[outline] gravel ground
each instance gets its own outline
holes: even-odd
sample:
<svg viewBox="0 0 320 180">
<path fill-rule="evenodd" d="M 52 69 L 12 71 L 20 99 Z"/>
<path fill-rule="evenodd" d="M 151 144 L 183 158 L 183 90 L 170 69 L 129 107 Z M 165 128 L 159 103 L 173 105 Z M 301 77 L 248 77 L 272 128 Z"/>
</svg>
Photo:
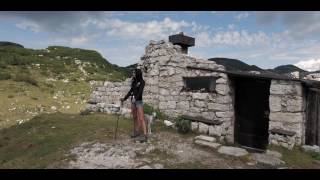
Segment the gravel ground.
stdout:
<svg viewBox="0 0 320 180">
<path fill-rule="evenodd" d="M 160 132 L 149 137 L 148 143 L 136 143 L 127 136 L 122 135 L 116 140 L 104 143 L 94 142 L 86 142 L 77 147 L 73 148 L 70 153 L 76 158 L 72 161 L 70 161 L 62 168 L 89 169 L 151 169 L 174 168 L 202 168 L 235 169 L 274 168 L 258 164 L 245 157 L 239 158 L 221 155 L 214 150 L 197 146 L 193 142 L 193 137 L 183 137 L 177 133 L 167 132 Z"/>
</svg>

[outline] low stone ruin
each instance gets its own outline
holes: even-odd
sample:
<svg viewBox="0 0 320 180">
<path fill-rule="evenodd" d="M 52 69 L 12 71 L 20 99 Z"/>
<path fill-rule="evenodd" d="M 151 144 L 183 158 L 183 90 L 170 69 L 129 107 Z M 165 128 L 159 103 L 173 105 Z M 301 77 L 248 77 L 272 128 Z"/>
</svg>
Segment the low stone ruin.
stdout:
<svg viewBox="0 0 320 180">
<path fill-rule="evenodd" d="M 235 119 L 234 104 L 234 87 L 223 66 L 219 65 L 212 61 L 192 57 L 182 52 L 180 46 L 161 40 L 163 41 L 150 41 L 149 45 L 145 48 L 145 53 L 138 62 L 138 66 L 143 72 L 143 77 L 146 83 L 143 96 L 144 102 L 158 109 L 170 117 L 174 118 L 182 115 L 190 117 L 204 119 L 204 121 L 192 121 L 192 130 L 207 135 L 214 136 L 220 141 L 225 141 L 230 143 L 234 143 L 234 123 Z M 304 144 L 305 140 L 305 96 L 301 82 L 288 80 L 271 80 L 269 103 L 270 110 L 269 119 L 269 144 L 279 145 L 291 149 L 295 146 Z M 125 96 L 130 88 L 130 78 L 123 82 L 104 82 L 103 86 L 97 87 L 93 92 L 88 103 L 87 108 L 89 110 L 109 113 L 113 113 L 111 107 L 115 104 L 120 104 L 119 99 Z M 215 87 L 210 92 L 203 89 L 194 90 L 186 89 L 186 79 L 195 77 L 213 77 Z M 130 104 L 128 100 L 123 106 L 126 110 L 124 114 L 130 113 Z"/>
</svg>

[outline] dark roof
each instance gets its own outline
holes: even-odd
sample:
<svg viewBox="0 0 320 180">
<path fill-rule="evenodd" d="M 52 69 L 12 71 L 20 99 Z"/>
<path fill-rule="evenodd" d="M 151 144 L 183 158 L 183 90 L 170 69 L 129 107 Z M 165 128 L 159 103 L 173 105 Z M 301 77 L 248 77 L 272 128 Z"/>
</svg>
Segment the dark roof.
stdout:
<svg viewBox="0 0 320 180">
<path fill-rule="evenodd" d="M 320 89 L 320 81 L 310 80 L 302 79 L 298 79 L 290 78 L 290 77 L 274 73 L 266 73 L 256 74 L 244 71 L 232 71 L 216 70 L 208 68 L 201 68 L 197 67 L 187 66 L 188 69 L 193 69 L 204 70 L 214 72 L 218 72 L 227 74 L 230 77 L 241 77 L 257 79 L 263 79 L 276 80 L 280 80 L 293 81 L 300 82 L 304 85 L 309 87 L 318 88 Z"/>
</svg>

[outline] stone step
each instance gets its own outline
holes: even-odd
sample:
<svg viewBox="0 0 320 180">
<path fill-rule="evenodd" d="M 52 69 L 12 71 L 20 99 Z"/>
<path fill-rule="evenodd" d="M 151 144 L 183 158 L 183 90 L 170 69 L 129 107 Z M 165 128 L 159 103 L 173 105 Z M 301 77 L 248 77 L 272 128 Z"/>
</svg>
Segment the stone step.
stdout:
<svg viewBox="0 0 320 180">
<path fill-rule="evenodd" d="M 275 156 L 273 157 L 281 158 L 282 156 L 282 154 L 276 151 L 267 150 L 266 153 L 268 155 Z"/>
<path fill-rule="evenodd" d="M 284 164 L 285 164 L 285 162 L 278 158 L 273 155 L 268 154 L 264 153 L 254 153 L 251 155 L 251 159 L 259 163 L 265 164 L 273 166 L 278 166 Z"/>
<path fill-rule="evenodd" d="M 236 147 L 228 146 L 221 146 L 218 150 L 219 153 L 229 155 L 238 157 L 248 155 L 248 153 L 245 149 Z"/>
<path fill-rule="evenodd" d="M 209 147 L 215 149 L 221 146 L 221 144 L 213 142 L 204 141 L 202 140 L 195 140 L 195 144 L 197 144 L 203 146 Z"/>
<path fill-rule="evenodd" d="M 198 136 L 197 136 L 193 139 L 198 140 L 200 140 L 210 142 L 216 142 L 216 138 L 210 136 L 200 135 Z"/>
</svg>

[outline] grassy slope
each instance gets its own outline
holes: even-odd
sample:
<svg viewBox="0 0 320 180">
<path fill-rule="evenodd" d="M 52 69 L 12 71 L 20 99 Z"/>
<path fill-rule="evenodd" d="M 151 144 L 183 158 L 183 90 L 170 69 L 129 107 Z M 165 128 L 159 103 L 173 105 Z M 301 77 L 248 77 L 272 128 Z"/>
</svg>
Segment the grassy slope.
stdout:
<svg viewBox="0 0 320 180">
<path fill-rule="evenodd" d="M 27 49 L 14 46 L 0 46 L 0 125 L 0 129 L 4 127 L 8 127 L 15 124 L 23 122 L 41 113 L 52 113 L 55 111 L 50 107 L 56 107 L 58 111 L 65 113 L 77 113 L 84 108 L 85 103 L 89 96 L 93 88 L 88 81 L 92 80 L 103 81 L 107 80 L 112 81 L 119 81 L 124 80 L 127 76 L 127 72 L 122 68 L 111 64 L 104 59 L 100 54 L 95 51 L 56 46 L 49 47 L 48 49 L 40 50 Z M 80 60 L 82 64 L 77 64 L 75 60 Z"/>
<path fill-rule="evenodd" d="M 36 117 L 29 121 L 20 125 L 16 125 L 5 129 L 0 130 L 0 168 L 45 168 L 52 163 L 71 160 L 73 158 L 68 155 L 69 149 L 86 141 L 98 141 L 102 142 L 112 140 L 114 131 L 114 127 L 116 120 L 116 116 L 101 114 L 96 114 L 83 116 L 75 114 L 70 114 L 56 113 L 54 114 L 46 114 Z M 129 134 L 132 125 L 128 119 L 121 117 L 119 121 L 119 133 L 124 133 Z"/>
</svg>

